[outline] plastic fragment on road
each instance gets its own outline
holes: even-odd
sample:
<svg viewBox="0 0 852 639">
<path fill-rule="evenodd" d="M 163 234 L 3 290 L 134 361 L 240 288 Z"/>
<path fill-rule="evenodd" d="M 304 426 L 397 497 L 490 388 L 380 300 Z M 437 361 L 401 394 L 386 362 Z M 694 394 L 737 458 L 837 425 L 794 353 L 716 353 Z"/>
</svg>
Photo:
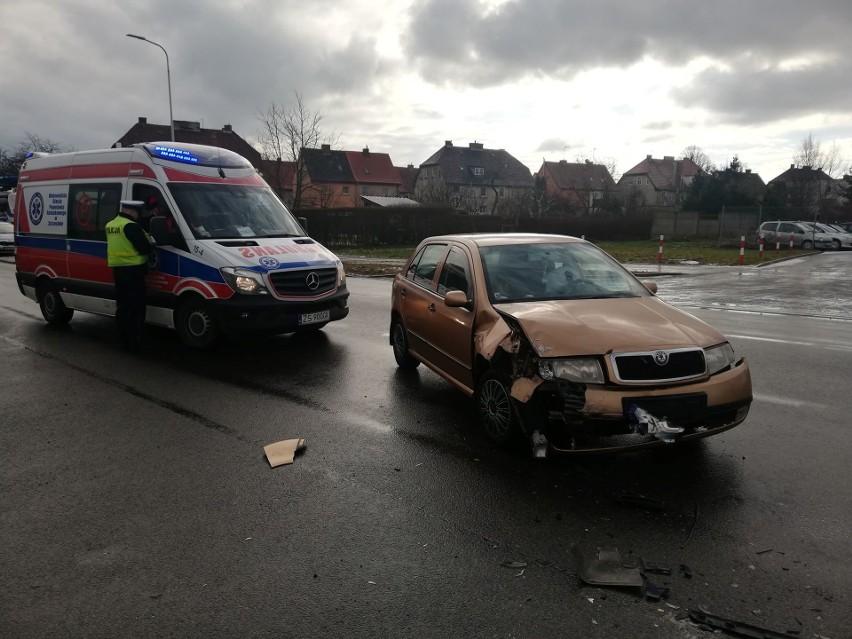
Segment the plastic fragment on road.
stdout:
<svg viewBox="0 0 852 639">
<path fill-rule="evenodd" d="M 502 567 L 515 569 L 526 568 L 527 564 L 526 562 L 514 561 L 506 561 L 501 564 Z"/>
<path fill-rule="evenodd" d="M 643 587 L 643 578 L 638 568 L 625 566 L 617 549 L 613 548 L 605 548 L 593 553 L 584 552 L 575 543 L 571 548 L 577 563 L 578 574 L 581 580 L 592 585 L 635 587 Z"/>
<path fill-rule="evenodd" d="M 544 434 L 537 430 L 532 433 L 531 440 L 532 450 L 534 458 L 542 459 L 547 457 L 548 449 L 548 442 Z"/>
<path fill-rule="evenodd" d="M 272 469 L 278 466 L 292 464 L 294 460 L 296 453 L 306 448 L 306 439 L 290 439 L 277 442 L 264 446 L 264 452 Z"/>
<path fill-rule="evenodd" d="M 763 639 L 780 639 L 785 638 L 789 639 L 789 634 L 779 632 L 756 626 L 710 613 L 705 607 L 700 606 L 698 610 L 689 610 L 689 618 L 700 627 L 706 626 L 713 630 L 721 630 L 729 634 L 740 637 Z"/>
<path fill-rule="evenodd" d="M 634 432 L 637 432 L 643 435 L 652 434 L 658 439 L 666 443 L 672 443 L 676 440 L 676 436 L 684 432 L 684 428 L 671 425 L 665 417 L 659 418 L 655 416 L 634 404 L 631 404 L 628 410 L 628 417 L 629 423 Z"/>
<path fill-rule="evenodd" d="M 642 494 L 625 490 L 614 495 L 614 502 L 620 505 L 636 507 L 651 510 L 662 511 L 666 509 L 666 504 L 664 501 L 646 496 Z"/>
</svg>

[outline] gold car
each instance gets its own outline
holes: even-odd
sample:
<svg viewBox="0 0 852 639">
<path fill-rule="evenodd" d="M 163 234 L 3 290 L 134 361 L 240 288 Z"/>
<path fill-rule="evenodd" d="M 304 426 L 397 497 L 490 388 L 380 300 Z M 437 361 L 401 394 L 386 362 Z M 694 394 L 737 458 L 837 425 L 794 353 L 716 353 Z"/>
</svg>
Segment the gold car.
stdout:
<svg viewBox="0 0 852 639">
<path fill-rule="evenodd" d="M 431 237 L 421 242 L 393 283 L 390 340 L 398 366 L 412 370 L 421 362 L 475 400 L 480 419 L 490 438 L 501 445 L 527 438 L 536 457 L 555 452 L 621 450 L 677 443 L 709 436 L 740 424 L 746 418 L 752 399 L 750 372 L 746 361 L 738 356 L 723 335 L 699 319 L 656 298 L 656 284 L 640 282 L 618 262 L 589 242 L 568 236 L 528 234 L 473 234 Z"/>
</svg>

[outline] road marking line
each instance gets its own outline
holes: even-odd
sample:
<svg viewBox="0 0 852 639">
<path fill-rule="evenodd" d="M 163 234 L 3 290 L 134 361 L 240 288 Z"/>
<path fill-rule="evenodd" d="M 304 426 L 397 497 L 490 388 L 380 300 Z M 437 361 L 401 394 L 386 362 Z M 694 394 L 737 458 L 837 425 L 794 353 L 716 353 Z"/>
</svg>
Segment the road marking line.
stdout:
<svg viewBox="0 0 852 639">
<path fill-rule="evenodd" d="M 803 400 L 799 400 L 775 396 L 773 395 L 765 395 L 757 393 L 753 393 L 753 400 L 760 401 L 784 406 L 799 407 L 822 408 L 826 405 L 825 404 Z"/>
<path fill-rule="evenodd" d="M 730 338 L 777 343 L 788 345 L 826 348 L 832 350 L 837 350 L 852 351 L 852 346 L 839 345 L 834 343 L 827 343 L 807 342 L 774 338 L 770 338 L 746 335 L 725 333 Z"/>
</svg>

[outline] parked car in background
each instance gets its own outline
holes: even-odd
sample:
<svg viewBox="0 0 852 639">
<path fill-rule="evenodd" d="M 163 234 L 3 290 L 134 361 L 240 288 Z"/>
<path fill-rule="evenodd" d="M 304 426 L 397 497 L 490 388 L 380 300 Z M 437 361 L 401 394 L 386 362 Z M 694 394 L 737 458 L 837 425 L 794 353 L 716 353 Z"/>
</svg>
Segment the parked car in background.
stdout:
<svg viewBox="0 0 852 639">
<path fill-rule="evenodd" d="M 848 232 L 852 233 L 852 222 L 839 222 L 841 223 L 837 223 L 837 227 L 838 226 Z"/>
<path fill-rule="evenodd" d="M 805 224 L 816 229 L 816 230 L 824 233 L 832 238 L 832 246 L 835 250 L 846 249 L 852 249 L 852 234 L 850 234 L 843 229 L 829 224 L 809 222 Z"/>
<path fill-rule="evenodd" d="M 0 253 L 14 253 L 14 229 L 12 223 L 5 221 L 0 221 Z"/>
<path fill-rule="evenodd" d="M 659 300 L 654 282 L 642 283 L 610 256 L 586 240 L 558 235 L 518 234 L 442 235 L 423 240 L 393 282 L 389 340 L 398 366 L 412 370 L 422 363 L 474 399 L 481 423 L 492 440 L 502 445 L 526 438 L 537 458 L 552 452 L 610 451 L 669 444 L 706 437 L 736 426 L 747 417 L 752 397 L 749 367 L 720 332 L 700 320 Z"/>
<path fill-rule="evenodd" d="M 805 250 L 834 248 L 833 238 L 826 234 L 818 231 L 804 223 L 796 221 L 769 221 L 761 224 L 757 232 L 757 239 L 763 237 L 767 246 L 774 244 L 779 239 L 782 245 L 787 245 L 792 238 L 794 247 Z"/>
</svg>

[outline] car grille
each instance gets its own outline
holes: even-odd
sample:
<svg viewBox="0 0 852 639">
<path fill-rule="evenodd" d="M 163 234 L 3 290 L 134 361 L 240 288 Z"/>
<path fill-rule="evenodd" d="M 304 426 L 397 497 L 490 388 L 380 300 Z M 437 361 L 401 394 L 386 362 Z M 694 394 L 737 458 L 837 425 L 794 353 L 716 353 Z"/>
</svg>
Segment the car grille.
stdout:
<svg viewBox="0 0 852 639">
<path fill-rule="evenodd" d="M 281 296 L 300 297 L 315 297 L 335 290 L 338 272 L 336 268 L 323 268 L 319 269 L 307 269 L 274 271 L 269 274 L 269 279 L 276 292 Z M 309 287 L 309 281 L 315 280 L 317 284 L 314 288 Z"/>
<path fill-rule="evenodd" d="M 671 382 L 700 377 L 706 374 L 706 367 L 703 349 L 679 349 L 677 350 L 662 350 L 650 352 L 617 354 L 612 356 L 613 368 L 618 381 L 626 383 L 644 383 Z M 667 360 L 663 363 L 658 363 L 663 359 Z"/>
</svg>

